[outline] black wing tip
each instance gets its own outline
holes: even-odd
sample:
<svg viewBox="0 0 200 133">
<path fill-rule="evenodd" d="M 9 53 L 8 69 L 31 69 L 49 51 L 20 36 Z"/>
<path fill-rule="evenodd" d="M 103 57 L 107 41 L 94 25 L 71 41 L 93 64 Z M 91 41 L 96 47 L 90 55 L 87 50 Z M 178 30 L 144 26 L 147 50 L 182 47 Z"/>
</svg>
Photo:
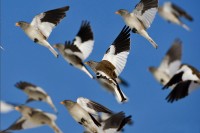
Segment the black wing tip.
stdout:
<svg viewBox="0 0 200 133">
<path fill-rule="evenodd" d="M 70 8 L 70 6 L 65 6 L 63 7 L 62 7 L 54 9 L 55 10 L 63 11 L 64 12 L 69 10 Z"/>
<path fill-rule="evenodd" d="M 175 38 L 173 44 L 176 45 L 180 45 L 181 47 L 182 43 L 182 40 L 179 38 Z"/>
<path fill-rule="evenodd" d="M 130 50 L 130 33 L 131 29 L 127 26 L 125 25 L 122 29 L 120 33 L 119 33 L 117 37 L 114 41 L 112 45 L 114 45 L 116 49 L 115 51 L 115 55 L 116 54 L 127 51 L 128 53 Z"/>
<path fill-rule="evenodd" d="M 81 27 L 90 27 L 90 21 L 84 20 L 82 20 L 81 25 Z"/>
<path fill-rule="evenodd" d="M 71 41 L 65 41 L 65 45 L 71 45 Z"/>
<path fill-rule="evenodd" d="M 80 28 L 77 34 L 78 37 L 80 37 L 82 42 L 85 42 L 89 40 L 94 40 L 93 32 L 89 21 L 85 20 L 83 20 L 81 24 Z"/>
<path fill-rule="evenodd" d="M 26 86 L 33 85 L 31 83 L 24 81 L 20 81 L 16 83 L 15 86 L 16 87 L 23 90 L 23 88 L 24 90 Z"/>
<path fill-rule="evenodd" d="M 126 124 L 129 123 L 133 124 L 132 119 L 131 120 L 132 116 L 130 115 L 126 117 L 125 118 L 125 114 L 123 111 L 118 114 L 121 114 L 124 118 L 121 123 L 117 130 L 117 131 L 121 131 Z"/>
</svg>

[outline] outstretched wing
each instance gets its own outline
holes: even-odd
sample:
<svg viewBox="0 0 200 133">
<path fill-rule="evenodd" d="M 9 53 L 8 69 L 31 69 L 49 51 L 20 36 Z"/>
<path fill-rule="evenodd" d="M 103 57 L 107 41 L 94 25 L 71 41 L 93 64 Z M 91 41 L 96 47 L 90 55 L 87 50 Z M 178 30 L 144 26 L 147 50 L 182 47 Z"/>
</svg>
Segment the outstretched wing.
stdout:
<svg viewBox="0 0 200 133">
<path fill-rule="evenodd" d="M 109 48 L 104 55 L 103 59 L 101 60 L 106 60 L 108 61 L 114 65 L 116 69 L 115 68 L 115 72 L 117 76 L 121 73 L 124 68 L 126 64 L 128 55 L 129 55 L 130 49 L 130 28 L 126 26 L 125 25 L 120 33 Z"/>
<path fill-rule="evenodd" d="M 141 0 L 136 6 L 134 10 L 133 9 L 134 16 L 135 14 L 137 18 L 142 22 L 146 29 L 149 28 L 154 19 L 157 12 L 158 4 L 158 0 Z"/>
<path fill-rule="evenodd" d="M 190 21 L 194 21 L 193 20 L 192 16 L 191 16 L 183 9 L 175 4 L 170 2 L 166 2 L 164 5 L 164 6 L 169 7 L 171 8 L 173 13 L 178 17 L 182 16 L 183 17 L 184 17 Z"/>
<path fill-rule="evenodd" d="M 64 6 L 66 7 L 59 8 L 52 10 L 47 11 L 39 14 L 34 17 L 31 23 L 31 25 L 37 28 L 39 29 L 37 30 L 41 30 L 40 31 L 44 36 L 47 39 L 52 31 L 52 30 L 66 15 L 65 11 L 68 11 L 69 10 L 69 6 Z"/>
<path fill-rule="evenodd" d="M 38 127 L 43 125 L 41 124 L 39 124 L 31 122 L 30 120 L 25 118 L 26 117 L 21 117 L 13 123 L 10 127 L 5 130 L 5 131 L 16 130 L 20 130 L 32 128 Z"/>
<path fill-rule="evenodd" d="M 159 69 L 163 70 L 164 71 L 171 77 L 173 76 L 180 67 L 181 63 L 182 49 L 182 42 L 178 39 L 176 39 L 173 43 L 169 50 L 167 52 L 165 56 L 160 64 Z"/>
<path fill-rule="evenodd" d="M 91 114 L 97 114 L 98 112 L 102 112 L 110 114 L 112 114 L 112 111 L 104 106 L 98 103 L 88 99 L 86 98 L 80 97 L 77 99 L 77 103 L 88 112 Z"/>
<path fill-rule="evenodd" d="M 81 25 L 80 29 L 75 38 L 73 42 L 74 45 L 78 47 L 77 48 L 81 51 L 82 54 L 80 55 L 79 53 L 79 57 L 83 60 L 82 61 L 86 59 L 89 56 L 93 49 L 94 43 L 94 39 L 92 30 L 89 22 L 87 21 L 83 21 Z"/>
</svg>

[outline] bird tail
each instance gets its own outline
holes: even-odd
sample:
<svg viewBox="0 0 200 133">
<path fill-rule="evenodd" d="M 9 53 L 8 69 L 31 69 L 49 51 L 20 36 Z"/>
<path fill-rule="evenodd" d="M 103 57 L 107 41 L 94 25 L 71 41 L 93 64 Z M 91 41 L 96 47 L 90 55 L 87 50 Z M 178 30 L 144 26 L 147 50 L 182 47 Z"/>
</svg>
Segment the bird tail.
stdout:
<svg viewBox="0 0 200 133">
<path fill-rule="evenodd" d="M 83 65 L 81 69 L 81 70 L 87 74 L 90 78 L 94 79 L 93 75 L 89 72 L 87 68 Z"/>
<path fill-rule="evenodd" d="M 116 94 L 116 98 L 119 103 L 127 102 L 128 100 L 127 96 L 123 93 L 119 86 L 117 82 L 116 83 L 116 84 L 114 88 L 115 94 Z"/>
<path fill-rule="evenodd" d="M 51 98 L 50 97 L 49 95 L 47 98 L 47 101 L 46 101 L 53 109 L 57 114 L 58 112 L 54 104 L 53 103 Z"/>
<path fill-rule="evenodd" d="M 144 29 L 140 34 L 150 42 L 153 46 L 153 47 L 157 49 L 158 47 L 158 46 L 154 41 L 148 34 Z"/>
<path fill-rule="evenodd" d="M 58 58 L 58 54 L 52 46 L 50 45 L 48 48 L 53 54 L 56 58 Z"/>
<path fill-rule="evenodd" d="M 181 26 L 188 31 L 192 31 L 191 30 L 187 25 L 182 23 Z"/>
<path fill-rule="evenodd" d="M 58 54 L 54 48 L 45 40 L 44 42 L 44 46 L 48 48 L 56 58 L 58 58 Z"/>
<path fill-rule="evenodd" d="M 129 86 L 128 82 L 123 79 L 124 78 L 119 77 L 115 80 L 119 83 L 118 84 L 124 85 L 122 86 L 128 87 Z"/>
<path fill-rule="evenodd" d="M 56 133 L 64 133 L 60 130 L 62 129 L 59 129 L 59 128 L 54 121 L 53 123 L 52 121 L 51 127 L 54 131 Z"/>
</svg>

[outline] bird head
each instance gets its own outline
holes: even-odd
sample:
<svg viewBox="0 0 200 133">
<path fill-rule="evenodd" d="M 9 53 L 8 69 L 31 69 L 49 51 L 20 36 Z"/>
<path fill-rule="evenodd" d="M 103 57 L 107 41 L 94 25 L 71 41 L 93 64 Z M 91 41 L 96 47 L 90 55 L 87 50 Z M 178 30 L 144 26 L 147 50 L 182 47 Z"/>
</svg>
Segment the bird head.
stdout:
<svg viewBox="0 0 200 133">
<path fill-rule="evenodd" d="M 15 106 L 15 110 L 20 111 L 18 112 L 23 112 L 23 111 L 28 109 L 30 108 L 24 105 L 18 105 L 20 106 Z"/>
<path fill-rule="evenodd" d="M 147 69 L 152 73 L 156 73 L 154 72 L 158 69 L 155 67 L 151 66 Z"/>
<path fill-rule="evenodd" d="M 20 22 L 15 23 L 15 25 L 22 28 L 23 29 L 24 29 L 30 25 L 28 23 L 23 21 L 18 21 Z"/>
<path fill-rule="evenodd" d="M 65 100 L 61 102 L 59 102 L 68 108 L 70 108 L 74 106 L 75 102 L 74 102 L 70 100 Z"/>
<path fill-rule="evenodd" d="M 64 50 L 64 46 L 65 47 L 63 44 L 59 43 L 58 43 L 54 45 L 53 46 L 53 47 L 59 50 Z"/>
<path fill-rule="evenodd" d="M 124 16 L 128 14 L 129 12 L 128 11 L 124 9 L 121 9 L 115 12 L 115 14 L 117 14 L 121 16 Z"/>
<path fill-rule="evenodd" d="M 98 64 L 99 63 L 91 60 L 86 62 L 83 64 L 89 65 L 87 66 L 92 67 L 90 68 L 94 71 L 96 71 L 96 67 Z"/>
</svg>

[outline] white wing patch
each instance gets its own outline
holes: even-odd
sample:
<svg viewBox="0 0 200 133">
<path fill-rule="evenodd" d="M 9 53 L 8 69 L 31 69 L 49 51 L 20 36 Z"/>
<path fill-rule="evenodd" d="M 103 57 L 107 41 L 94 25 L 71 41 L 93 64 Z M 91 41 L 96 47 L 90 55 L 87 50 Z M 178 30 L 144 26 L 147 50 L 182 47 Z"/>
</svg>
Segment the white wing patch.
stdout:
<svg viewBox="0 0 200 133">
<path fill-rule="evenodd" d="M 55 121 L 57 118 L 57 116 L 53 114 L 49 113 L 45 113 L 47 112 L 43 113 L 48 116 L 51 120 Z"/>
<path fill-rule="evenodd" d="M 141 11 L 134 10 L 133 12 L 140 21 L 142 21 L 142 22 L 147 30 L 147 28 L 149 28 L 153 21 L 157 12 L 157 8 L 152 8 L 148 10 L 147 10 L 142 14 L 141 15 Z"/>
<path fill-rule="evenodd" d="M 37 86 L 38 87 L 29 86 L 25 87 L 28 89 L 26 90 L 37 91 L 38 91 L 44 94 L 47 94 L 42 88 Z"/>
<path fill-rule="evenodd" d="M 180 67 L 181 65 L 181 61 L 180 60 L 176 60 L 176 61 L 170 63 L 168 67 L 168 69 L 169 73 L 168 73 L 171 78 L 177 71 Z"/>
<path fill-rule="evenodd" d="M 74 45 L 75 45 L 79 48 L 83 55 L 81 59 L 84 60 L 89 56 L 93 49 L 94 44 L 94 40 L 89 40 L 82 43 L 82 41 L 80 37 L 76 36 L 74 43 Z"/>
<path fill-rule="evenodd" d="M 120 73 L 121 73 L 125 66 L 127 61 L 127 59 L 129 52 L 125 51 L 125 52 L 118 53 L 117 55 L 114 55 L 115 51 L 115 48 L 112 44 L 110 47 L 110 51 L 104 55 L 103 59 L 101 60 L 107 60 L 113 64 L 116 68 L 115 73 L 116 71 L 116 73 L 118 77 Z"/>
<path fill-rule="evenodd" d="M 45 13 L 42 13 L 34 17 L 31 23 L 31 25 L 38 29 L 46 38 L 47 39 L 51 33 L 53 28 L 55 27 L 55 24 L 48 22 L 41 22 L 41 20 L 45 15 Z"/>
<path fill-rule="evenodd" d="M 194 73 L 193 75 L 192 69 L 191 71 L 191 67 L 190 69 L 187 65 L 183 65 L 176 73 L 184 72 L 182 78 L 183 81 L 190 80 L 198 81 L 199 79 Z"/>
<path fill-rule="evenodd" d="M 91 108 L 86 105 L 90 102 L 89 99 L 83 98 L 84 97 L 80 97 L 77 99 L 77 103 L 84 109 L 88 112 L 94 115 L 97 115 L 98 113 L 98 112 Z"/>
<path fill-rule="evenodd" d="M 25 129 L 35 128 L 43 125 L 38 123 L 33 122 L 28 119 L 27 119 L 24 117 L 20 118 L 16 123 L 18 123 L 24 120 L 25 120 L 23 124 L 22 123 L 22 128 Z"/>
</svg>

